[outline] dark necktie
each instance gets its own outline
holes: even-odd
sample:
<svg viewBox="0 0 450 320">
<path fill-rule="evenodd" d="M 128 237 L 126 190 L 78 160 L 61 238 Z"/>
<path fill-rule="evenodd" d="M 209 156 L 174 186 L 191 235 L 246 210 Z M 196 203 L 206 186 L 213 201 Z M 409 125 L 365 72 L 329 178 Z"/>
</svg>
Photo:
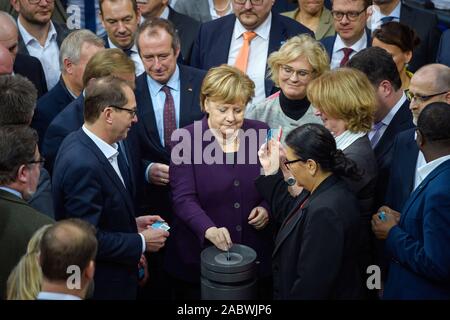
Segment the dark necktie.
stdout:
<svg viewBox="0 0 450 320">
<path fill-rule="evenodd" d="M 126 188 L 130 193 L 131 195 L 132 191 L 131 176 L 130 174 L 128 162 L 126 156 L 126 150 L 122 140 L 117 144 L 119 145 L 118 150 L 118 165 Z"/>
<path fill-rule="evenodd" d="M 84 14 L 85 28 L 91 30 L 95 35 L 96 31 L 96 12 L 95 5 L 96 1 L 92 0 L 84 0 Z"/>
<path fill-rule="evenodd" d="M 131 48 L 127 48 L 129 49 L 123 49 L 124 53 L 127 53 L 125 54 L 129 57 L 131 57 L 131 55 L 133 52 Z"/>
<path fill-rule="evenodd" d="M 383 25 L 394 20 L 396 18 L 392 16 L 387 16 L 382 18 L 381 19 L 381 24 Z"/>
<path fill-rule="evenodd" d="M 164 135 L 164 144 L 167 149 L 170 145 L 172 132 L 177 129 L 176 122 L 175 107 L 173 97 L 168 86 L 163 86 L 161 90 L 166 94 L 166 99 L 165 99 L 163 115 Z"/>
<path fill-rule="evenodd" d="M 351 48 L 343 48 L 342 51 L 344 52 L 344 56 L 341 61 L 340 63 L 340 67 L 346 66 L 345 65 L 348 61 L 352 52 L 353 52 L 353 49 Z"/>
</svg>

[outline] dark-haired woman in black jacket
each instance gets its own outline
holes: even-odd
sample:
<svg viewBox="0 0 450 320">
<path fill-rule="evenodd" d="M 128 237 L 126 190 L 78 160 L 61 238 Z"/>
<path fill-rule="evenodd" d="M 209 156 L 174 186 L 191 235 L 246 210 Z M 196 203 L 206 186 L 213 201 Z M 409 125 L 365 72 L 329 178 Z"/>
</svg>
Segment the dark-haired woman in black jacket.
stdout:
<svg viewBox="0 0 450 320">
<path fill-rule="evenodd" d="M 273 216 L 281 225 L 276 237 L 273 258 L 274 299 L 359 299 L 363 297 L 363 281 L 359 272 L 358 261 L 360 222 L 358 201 L 339 176 L 358 178 L 358 173 L 355 163 L 345 157 L 342 151 L 336 149 L 335 139 L 324 126 L 316 124 L 306 124 L 292 131 L 285 140 L 287 147 L 284 157 L 278 157 L 278 150 L 284 153 L 280 144 L 274 141 L 269 141 L 269 149 L 264 146 L 259 151 L 260 160 L 265 175 L 258 178 L 255 185 L 271 206 Z M 290 194 L 277 164 L 286 166 L 300 187 L 304 188 L 303 192 L 294 199 Z"/>
</svg>

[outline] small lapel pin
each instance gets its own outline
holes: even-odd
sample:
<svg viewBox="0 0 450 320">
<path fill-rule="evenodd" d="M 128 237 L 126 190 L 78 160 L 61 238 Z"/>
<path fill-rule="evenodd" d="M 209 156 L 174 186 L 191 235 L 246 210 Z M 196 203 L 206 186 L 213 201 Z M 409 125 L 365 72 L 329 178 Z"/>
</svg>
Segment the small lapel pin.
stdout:
<svg viewBox="0 0 450 320">
<path fill-rule="evenodd" d="M 190 87 L 189 86 L 188 91 L 192 91 L 191 92 L 194 90 Z"/>
</svg>

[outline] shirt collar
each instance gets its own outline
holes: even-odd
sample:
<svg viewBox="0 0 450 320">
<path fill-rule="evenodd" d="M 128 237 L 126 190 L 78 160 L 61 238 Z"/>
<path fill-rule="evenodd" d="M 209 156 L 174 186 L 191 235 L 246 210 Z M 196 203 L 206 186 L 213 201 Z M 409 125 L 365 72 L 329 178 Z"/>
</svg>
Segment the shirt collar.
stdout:
<svg viewBox="0 0 450 320">
<path fill-rule="evenodd" d="M 178 91 L 180 90 L 180 74 L 178 65 L 177 64 L 175 71 L 172 75 L 168 82 L 166 84 L 162 84 L 158 82 L 153 79 L 147 74 L 147 79 L 149 86 L 151 96 L 154 97 L 159 93 L 164 85 L 167 85 L 171 90 Z"/>
<path fill-rule="evenodd" d="M 426 164 L 418 168 L 418 173 L 422 181 L 425 180 L 427 176 L 439 166 L 443 163 L 449 160 L 450 160 L 450 155 L 447 155 L 434 160 L 429 162 Z"/>
<path fill-rule="evenodd" d="M 268 16 L 264 22 L 254 30 L 253 31 L 260 37 L 267 41 L 269 39 L 271 26 L 272 17 L 272 13 L 270 12 Z M 236 18 L 235 24 L 234 35 L 235 39 L 237 39 L 242 36 L 244 32 L 249 31 L 240 23 L 239 19 Z"/>
<path fill-rule="evenodd" d="M 4 186 L 0 186 L 0 189 L 10 193 L 22 199 L 23 199 L 22 194 L 18 191 L 14 189 Z"/>
<path fill-rule="evenodd" d="M 25 45 L 29 45 L 31 43 L 30 42 L 34 41 L 38 42 L 38 40 L 31 35 L 20 22 L 20 19 L 17 19 L 17 23 L 19 31 L 21 35 Z M 57 33 L 52 21 L 50 21 L 50 26 L 49 31 L 47 37 L 46 44 L 54 39 L 56 39 Z"/>
<path fill-rule="evenodd" d="M 361 38 L 355 43 L 351 46 L 349 48 L 353 49 L 356 53 L 366 48 L 367 44 L 367 35 L 365 29 L 364 32 Z M 337 33 L 336 38 L 336 40 L 333 49 L 333 53 L 335 53 L 343 49 L 343 48 L 347 48 L 340 36 Z"/>
<path fill-rule="evenodd" d="M 388 126 L 394 117 L 395 115 L 406 100 L 406 96 L 404 92 L 403 92 L 402 96 L 399 100 L 389 112 L 381 121 L 385 126 Z"/>
<path fill-rule="evenodd" d="M 108 160 L 117 156 L 118 154 L 118 146 L 116 142 L 111 145 L 107 143 L 98 137 L 83 125 L 82 129 L 88 136 L 97 146 L 105 156 Z"/>
<path fill-rule="evenodd" d="M 169 8 L 168 7 L 167 5 L 159 17 L 164 19 L 168 20 L 170 12 Z M 141 15 L 140 24 L 141 26 L 145 21 L 146 20 L 145 17 L 143 15 Z"/>
<path fill-rule="evenodd" d="M 123 49 L 116 46 L 112 42 L 109 37 L 109 35 L 107 38 L 109 46 L 109 48 L 117 48 L 123 50 Z M 135 44 L 133 44 L 133 45 L 130 49 L 132 53 L 136 53 L 137 55 L 138 51 L 137 48 Z"/>
<path fill-rule="evenodd" d="M 38 300 L 83 300 L 79 297 L 74 295 L 60 293 L 50 292 L 46 292 L 42 291 L 41 293 L 40 291 L 37 297 Z"/>
<path fill-rule="evenodd" d="M 340 134 L 339 136 L 335 137 L 337 149 L 344 150 L 348 147 L 354 142 L 358 139 L 364 136 L 367 133 L 361 132 L 352 132 L 348 130 L 347 130 Z"/>
</svg>

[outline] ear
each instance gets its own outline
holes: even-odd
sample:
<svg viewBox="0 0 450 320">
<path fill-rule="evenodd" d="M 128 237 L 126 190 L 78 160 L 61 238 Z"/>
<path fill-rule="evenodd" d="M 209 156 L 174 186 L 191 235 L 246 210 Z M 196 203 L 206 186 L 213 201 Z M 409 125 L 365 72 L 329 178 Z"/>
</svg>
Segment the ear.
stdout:
<svg viewBox="0 0 450 320">
<path fill-rule="evenodd" d="M 423 150 L 423 147 L 425 143 L 424 139 L 420 131 L 421 130 L 416 129 L 416 133 L 417 135 L 416 139 L 416 143 L 420 150 Z"/>
<path fill-rule="evenodd" d="M 106 107 L 104 110 L 104 116 L 107 123 L 111 125 L 113 120 L 113 109 L 110 107 Z"/>
<path fill-rule="evenodd" d="M 16 12 L 19 12 L 20 10 L 20 4 L 18 0 L 10 0 L 10 3 L 12 7 L 13 7 Z"/>
<path fill-rule="evenodd" d="M 175 52 L 175 57 L 177 60 L 180 53 L 180 47 L 176 49 Z"/>
<path fill-rule="evenodd" d="M 307 169 L 311 175 L 311 176 L 315 176 L 318 170 L 318 165 L 314 160 L 310 159 L 309 159 L 306 161 Z"/>
<path fill-rule="evenodd" d="M 208 98 L 206 98 L 204 102 L 204 104 L 205 112 L 209 114 L 210 112 L 210 102 Z"/>
<path fill-rule="evenodd" d="M 379 92 L 382 94 L 383 98 L 384 98 L 390 95 L 392 92 L 393 91 L 392 86 L 390 82 L 386 80 L 381 81 L 381 82 L 378 87 Z"/>
<path fill-rule="evenodd" d="M 450 91 L 446 93 L 444 97 L 446 103 L 449 104 L 450 104 Z"/>
<path fill-rule="evenodd" d="M 139 7 L 137 7 L 136 15 L 137 25 L 139 26 L 141 22 L 141 15 L 142 17 L 141 11 Z"/>
<path fill-rule="evenodd" d="M 17 181 L 23 184 L 25 184 L 28 180 L 29 172 L 29 168 L 25 165 L 21 165 L 18 170 L 17 173 Z"/>
<path fill-rule="evenodd" d="M 95 272 L 95 263 L 92 259 L 88 264 L 88 265 L 85 270 L 85 275 L 88 280 L 93 280 Z"/>
<path fill-rule="evenodd" d="M 68 74 L 72 74 L 73 72 L 73 64 L 71 60 L 67 58 L 65 58 L 63 62 L 64 64 L 64 68 Z"/>
<path fill-rule="evenodd" d="M 404 53 L 406 63 L 409 63 L 412 58 L 413 53 L 411 52 L 413 51 L 408 51 Z"/>
</svg>

